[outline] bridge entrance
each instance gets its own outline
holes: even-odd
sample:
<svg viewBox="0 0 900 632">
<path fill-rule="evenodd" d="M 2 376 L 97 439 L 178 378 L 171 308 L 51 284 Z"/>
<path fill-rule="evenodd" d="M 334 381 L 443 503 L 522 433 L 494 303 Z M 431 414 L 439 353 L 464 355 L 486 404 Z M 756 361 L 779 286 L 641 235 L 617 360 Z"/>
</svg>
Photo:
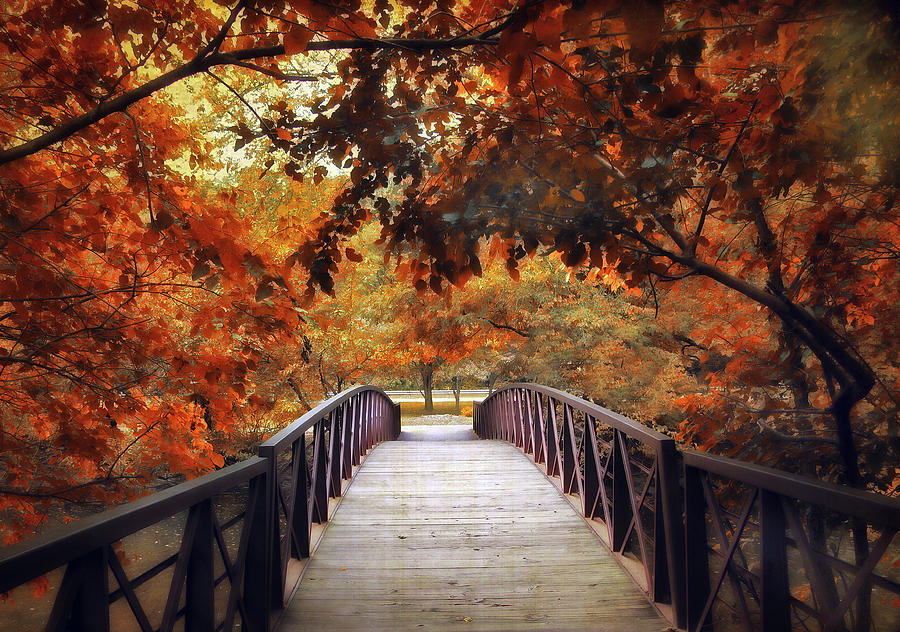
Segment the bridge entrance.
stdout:
<svg viewBox="0 0 900 632">
<path fill-rule="evenodd" d="M 664 630 L 669 626 L 601 544 L 597 536 L 559 491 L 522 451 L 500 440 L 476 441 L 470 426 L 434 426 L 404 428 L 399 440 L 380 444 L 369 454 L 329 522 L 327 529 L 277 629 L 281 631 L 322 630 L 476 630 Z"/>
</svg>

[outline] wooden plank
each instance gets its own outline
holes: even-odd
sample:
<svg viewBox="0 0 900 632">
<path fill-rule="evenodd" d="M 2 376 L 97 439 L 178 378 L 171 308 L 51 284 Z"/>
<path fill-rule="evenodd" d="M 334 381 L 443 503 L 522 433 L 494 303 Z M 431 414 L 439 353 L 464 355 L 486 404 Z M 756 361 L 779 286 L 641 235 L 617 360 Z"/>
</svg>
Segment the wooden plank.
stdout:
<svg viewBox="0 0 900 632">
<path fill-rule="evenodd" d="M 369 454 L 334 515 L 278 628 L 279 632 L 311 630 L 623 630 L 666 630 L 669 626 L 607 552 L 597 536 L 550 481 L 517 449 L 502 441 L 455 440 L 461 429 L 433 427 L 422 433 L 409 432 L 413 442 L 396 441 L 380 444 Z"/>
</svg>

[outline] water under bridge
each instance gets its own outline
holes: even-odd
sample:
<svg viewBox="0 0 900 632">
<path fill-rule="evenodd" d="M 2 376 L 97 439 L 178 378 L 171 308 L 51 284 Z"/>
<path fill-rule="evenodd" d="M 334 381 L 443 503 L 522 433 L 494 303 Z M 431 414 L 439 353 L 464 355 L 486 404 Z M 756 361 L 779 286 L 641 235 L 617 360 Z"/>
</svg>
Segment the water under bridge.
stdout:
<svg viewBox="0 0 900 632">
<path fill-rule="evenodd" d="M 896 532 L 900 522 L 900 503 L 892 499 L 722 457 L 678 449 L 671 438 L 582 399 L 541 385 L 515 384 L 496 391 L 475 407 L 473 425 L 401 428 L 399 406 L 377 387 L 354 387 L 326 401 L 259 446 L 258 456 L 0 551 L 0 593 L 48 573 L 55 573 L 52 605 L 41 627 L 51 631 L 136 631 L 457 630 L 822 630 L 900 630 Z M 181 524 L 172 551 L 146 563 L 128 562 L 129 538 L 167 520 Z M 0 608 L 0 629 L 22 631 L 21 627 Z"/>
</svg>

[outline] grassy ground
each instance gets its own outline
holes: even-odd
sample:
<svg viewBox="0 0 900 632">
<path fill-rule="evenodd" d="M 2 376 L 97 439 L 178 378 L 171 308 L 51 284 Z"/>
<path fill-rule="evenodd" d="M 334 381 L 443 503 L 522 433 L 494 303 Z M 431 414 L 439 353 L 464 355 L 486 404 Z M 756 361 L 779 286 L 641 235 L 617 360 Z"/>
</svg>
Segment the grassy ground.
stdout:
<svg viewBox="0 0 900 632">
<path fill-rule="evenodd" d="M 415 418 L 420 418 L 424 416 L 424 402 L 400 402 L 402 423 L 408 423 L 408 420 Z M 455 415 L 455 405 L 453 401 L 445 402 L 438 401 L 434 405 L 434 412 L 431 416 L 451 416 Z M 461 406 L 461 415 L 467 418 L 471 421 L 473 407 L 471 402 L 463 402 Z"/>
</svg>

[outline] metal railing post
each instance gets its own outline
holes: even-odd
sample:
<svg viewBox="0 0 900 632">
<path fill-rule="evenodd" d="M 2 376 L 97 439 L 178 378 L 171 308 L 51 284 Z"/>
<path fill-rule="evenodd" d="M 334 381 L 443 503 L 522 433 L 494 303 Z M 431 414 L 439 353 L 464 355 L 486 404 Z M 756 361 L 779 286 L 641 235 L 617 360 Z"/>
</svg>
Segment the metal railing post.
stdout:
<svg viewBox="0 0 900 632">
<path fill-rule="evenodd" d="M 779 495 L 773 492 L 763 489 L 760 496 L 761 574 L 761 609 L 763 629 L 767 632 L 789 632 L 791 628 L 790 593 L 786 539 L 786 522 Z"/>
<path fill-rule="evenodd" d="M 667 592 L 673 608 L 674 622 L 677 627 L 685 627 L 687 623 L 685 580 L 685 528 L 683 510 L 682 492 L 679 477 L 680 467 L 678 450 L 674 440 L 663 440 L 659 446 L 657 456 L 657 498 L 661 500 L 661 510 L 656 511 L 657 517 L 661 516 L 664 538 L 656 537 L 656 548 L 664 547 L 666 553 L 659 559 L 665 563 L 664 572 L 655 569 L 655 575 L 664 577 L 667 585 Z"/>
<path fill-rule="evenodd" d="M 207 498 L 193 508 L 197 513 L 195 529 L 190 547 L 190 553 L 187 565 L 185 608 L 185 629 L 191 632 L 214 632 L 215 626 L 214 591 L 213 524 L 213 509 L 211 499 Z"/>
<path fill-rule="evenodd" d="M 270 612 L 274 601 L 271 571 L 273 544 L 271 522 L 273 515 L 273 482 L 268 472 L 249 481 L 250 529 L 243 581 L 243 594 L 249 632 L 268 632 L 270 625 Z M 280 596 L 278 600 L 279 608 L 281 600 Z"/>
<path fill-rule="evenodd" d="M 707 545 L 707 534 L 706 505 L 703 488 L 702 472 L 686 465 L 684 469 L 685 539 L 685 570 L 684 579 L 685 593 L 686 625 L 689 632 L 696 632 L 709 628 L 701 620 L 710 591 Z"/>
<path fill-rule="evenodd" d="M 71 561 L 67 566 L 60 589 L 60 594 L 54 603 L 46 628 L 48 632 L 66 631 L 77 632 L 110 632 L 108 591 L 107 550 L 105 546 Z"/>
</svg>

